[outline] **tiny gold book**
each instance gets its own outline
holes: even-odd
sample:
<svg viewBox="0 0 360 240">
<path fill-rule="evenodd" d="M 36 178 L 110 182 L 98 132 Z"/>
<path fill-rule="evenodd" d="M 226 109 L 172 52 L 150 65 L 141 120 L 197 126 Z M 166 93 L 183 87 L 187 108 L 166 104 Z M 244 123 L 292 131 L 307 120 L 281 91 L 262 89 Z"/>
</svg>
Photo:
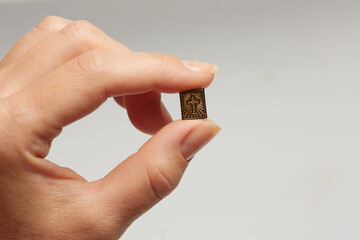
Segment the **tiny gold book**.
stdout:
<svg viewBox="0 0 360 240">
<path fill-rule="evenodd" d="M 199 89 L 194 89 L 180 92 L 181 109 L 182 117 L 183 120 L 200 119 L 207 118 L 206 104 L 205 99 L 205 92 L 203 88 Z"/>
</svg>

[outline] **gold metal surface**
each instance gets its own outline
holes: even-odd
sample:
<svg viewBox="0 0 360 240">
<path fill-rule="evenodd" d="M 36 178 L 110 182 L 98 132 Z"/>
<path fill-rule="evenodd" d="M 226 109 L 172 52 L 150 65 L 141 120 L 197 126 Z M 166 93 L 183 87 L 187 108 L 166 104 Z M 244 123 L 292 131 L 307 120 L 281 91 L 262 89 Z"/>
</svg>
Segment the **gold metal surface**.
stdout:
<svg viewBox="0 0 360 240">
<path fill-rule="evenodd" d="M 205 101 L 205 93 L 203 88 L 201 89 L 196 89 L 180 92 L 181 109 L 182 115 L 182 119 L 184 120 L 199 119 L 207 118 L 206 104 Z"/>
</svg>

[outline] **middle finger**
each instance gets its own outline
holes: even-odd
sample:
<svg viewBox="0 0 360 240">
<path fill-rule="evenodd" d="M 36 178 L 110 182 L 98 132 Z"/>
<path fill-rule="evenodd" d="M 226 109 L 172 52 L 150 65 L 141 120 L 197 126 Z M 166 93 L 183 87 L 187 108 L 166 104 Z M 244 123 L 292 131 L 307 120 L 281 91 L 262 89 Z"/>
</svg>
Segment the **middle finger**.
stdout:
<svg viewBox="0 0 360 240">
<path fill-rule="evenodd" d="M 133 125 L 139 130 L 145 133 L 150 134 L 154 134 L 168 123 L 172 122 L 172 118 L 164 105 L 161 100 L 161 92 L 154 90 L 142 94 L 132 95 L 128 95 L 120 98 L 116 96 L 115 101 L 121 105 L 126 108 L 129 118 Z"/>
<path fill-rule="evenodd" d="M 88 51 L 95 50 L 108 50 L 118 52 L 132 52 L 128 48 L 111 38 L 102 31 L 90 23 L 85 21 L 75 21 L 61 30 L 52 37 L 38 44 L 32 48 L 25 54 L 9 66 L 5 71 L 6 76 L 12 76 L 7 78 L 8 80 L 2 93 L 2 97 L 7 97 L 22 89 L 31 82 L 44 76 L 72 59 L 73 59 Z"/>
</svg>

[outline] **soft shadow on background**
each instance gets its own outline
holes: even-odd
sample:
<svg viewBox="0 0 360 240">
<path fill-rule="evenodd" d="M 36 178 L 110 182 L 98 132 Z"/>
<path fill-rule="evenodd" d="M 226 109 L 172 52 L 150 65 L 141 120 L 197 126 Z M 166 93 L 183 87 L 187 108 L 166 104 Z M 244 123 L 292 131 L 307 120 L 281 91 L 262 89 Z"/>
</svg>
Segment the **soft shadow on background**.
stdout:
<svg viewBox="0 0 360 240">
<path fill-rule="evenodd" d="M 132 0 L 114 1 L 87 1 L 46 1 L 30 3 L 0 3 L 0 58 L 4 56 L 11 46 L 46 15 L 57 15 L 72 19 L 84 19 L 91 22 L 119 41 L 136 51 L 169 53 L 185 60 L 201 60 L 218 64 L 221 69 L 206 92 L 209 117 L 224 128 L 222 133 L 195 157 L 176 191 L 133 224 L 121 239 L 192 240 L 206 239 L 249 240 L 360 240 L 360 162 L 360 106 L 360 1 L 328 1 L 228 0 L 136 1 Z M 101 178 L 127 156 L 136 151 L 149 136 L 140 133 L 131 126 L 124 111 L 111 98 L 93 114 L 65 128 L 61 136 L 56 139 L 48 159 L 60 165 L 70 167 L 90 181 Z M 178 94 L 164 95 L 164 102 L 175 119 L 180 118 Z"/>
</svg>

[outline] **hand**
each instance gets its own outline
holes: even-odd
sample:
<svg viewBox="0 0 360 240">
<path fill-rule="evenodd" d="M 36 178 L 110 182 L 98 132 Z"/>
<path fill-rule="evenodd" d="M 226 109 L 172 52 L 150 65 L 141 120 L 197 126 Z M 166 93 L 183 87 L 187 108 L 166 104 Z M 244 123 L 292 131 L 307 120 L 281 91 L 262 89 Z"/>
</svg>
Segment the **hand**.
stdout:
<svg viewBox="0 0 360 240">
<path fill-rule="evenodd" d="M 0 239 L 118 239 L 134 220 L 171 192 L 178 184 L 188 164 L 188 160 L 220 130 L 211 120 L 173 121 L 161 101 L 160 92 L 178 92 L 184 90 L 205 87 L 211 83 L 216 67 L 208 63 L 181 61 L 172 55 L 134 52 L 111 38 L 90 23 L 83 21 L 72 21 L 58 17 L 47 17 L 15 44 L 0 64 Z M 63 127 L 85 116 L 95 110 L 109 97 L 114 97 L 116 101 L 127 110 L 130 120 L 136 128 L 146 133 L 156 134 L 135 153 L 121 163 L 106 176 L 98 181 L 88 182 L 82 177 L 70 169 L 58 166 L 46 159 L 52 140 L 59 135 Z"/>
</svg>

